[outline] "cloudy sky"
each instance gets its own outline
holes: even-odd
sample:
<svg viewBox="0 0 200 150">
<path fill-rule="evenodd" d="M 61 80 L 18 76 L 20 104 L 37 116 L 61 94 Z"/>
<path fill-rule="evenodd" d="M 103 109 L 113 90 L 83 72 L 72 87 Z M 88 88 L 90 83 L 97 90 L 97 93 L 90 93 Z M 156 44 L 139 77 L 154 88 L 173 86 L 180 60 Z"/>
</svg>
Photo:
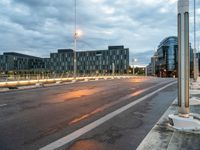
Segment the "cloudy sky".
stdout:
<svg viewBox="0 0 200 150">
<path fill-rule="evenodd" d="M 82 30 L 83 34 L 78 40 L 78 50 L 106 49 L 108 45 L 123 45 L 130 49 L 132 55 L 136 54 L 140 54 L 145 56 L 146 59 L 149 58 L 161 40 L 167 36 L 176 35 L 176 22 L 177 0 L 77 0 L 77 25 L 79 30 Z M 74 0 L 0 0 L 0 53 L 7 51 L 12 51 L 44 57 L 48 57 L 50 52 L 54 52 L 59 48 L 73 48 L 74 16 Z M 198 19 L 200 16 L 200 3 L 198 0 L 197 8 Z M 196 27 L 199 29 L 200 20 L 197 19 L 198 26 Z M 197 33 L 199 38 L 200 29 Z M 192 4 L 191 2 L 191 14 L 192 12 Z"/>
</svg>

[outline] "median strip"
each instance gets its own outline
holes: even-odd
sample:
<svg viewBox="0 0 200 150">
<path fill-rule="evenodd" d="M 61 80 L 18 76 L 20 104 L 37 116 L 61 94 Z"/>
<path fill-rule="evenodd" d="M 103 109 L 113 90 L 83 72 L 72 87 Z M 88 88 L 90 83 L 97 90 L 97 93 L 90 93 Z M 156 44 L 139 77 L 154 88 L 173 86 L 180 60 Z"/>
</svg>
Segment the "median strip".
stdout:
<svg viewBox="0 0 200 150">
<path fill-rule="evenodd" d="M 176 83 L 177 82 L 172 82 L 153 92 L 144 96 L 144 97 L 138 99 L 118 109 L 113 112 L 112 112 L 97 120 L 81 128 L 62 138 L 46 146 L 41 148 L 40 150 L 53 150 L 61 147 L 78 138 L 88 132 L 92 130 L 109 120 L 116 116 L 132 107 L 137 104 L 152 96 L 157 93 L 170 86 Z"/>
</svg>

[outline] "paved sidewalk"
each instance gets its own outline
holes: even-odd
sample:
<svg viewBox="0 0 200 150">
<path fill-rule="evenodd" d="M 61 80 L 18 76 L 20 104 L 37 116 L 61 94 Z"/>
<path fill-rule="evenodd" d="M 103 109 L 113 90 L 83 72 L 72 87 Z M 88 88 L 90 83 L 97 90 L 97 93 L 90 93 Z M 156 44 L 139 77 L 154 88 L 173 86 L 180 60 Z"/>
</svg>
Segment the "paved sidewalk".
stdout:
<svg viewBox="0 0 200 150">
<path fill-rule="evenodd" d="M 200 132 L 195 132 L 191 133 L 181 132 L 174 129 L 169 125 L 168 116 L 169 114 L 173 114 L 177 113 L 178 109 L 177 108 L 177 100 L 175 100 L 158 122 L 152 129 L 138 147 L 137 150 L 200 150 Z M 190 105 L 190 111 L 191 113 L 200 114 L 200 81 L 194 83 L 192 81 L 191 85 L 190 96 L 191 94 Z"/>
</svg>

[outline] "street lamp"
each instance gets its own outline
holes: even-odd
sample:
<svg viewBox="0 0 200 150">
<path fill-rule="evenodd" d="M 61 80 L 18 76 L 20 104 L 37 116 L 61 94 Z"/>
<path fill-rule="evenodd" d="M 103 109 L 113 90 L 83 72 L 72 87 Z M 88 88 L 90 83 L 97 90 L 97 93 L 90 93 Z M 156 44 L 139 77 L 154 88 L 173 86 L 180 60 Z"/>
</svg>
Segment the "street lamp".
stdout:
<svg viewBox="0 0 200 150">
<path fill-rule="evenodd" d="M 82 37 L 82 33 L 83 34 L 81 30 L 76 30 L 75 28 L 74 39 L 74 79 L 76 79 L 77 65 L 77 57 L 76 53 L 77 49 L 77 40 L 81 35 Z"/>
<path fill-rule="evenodd" d="M 196 0 L 194 0 L 194 44 L 193 59 L 193 72 L 194 76 L 193 77 L 194 81 L 197 81 L 198 75 L 199 77 L 198 63 L 198 59 L 196 53 L 197 55 L 196 40 Z"/>
<path fill-rule="evenodd" d="M 196 48 L 196 0 L 194 0 L 194 44 L 193 59 L 193 68 L 194 72 L 193 70 L 194 74 L 194 78 L 193 76 L 194 81 L 197 81 L 198 72 L 197 69 L 197 64 L 199 63 L 197 63 Z"/>
<path fill-rule="evenodd" d="M 77 62 L 76 54 L 77 42 L 77 34 L 78 36 L 77 31 L 77 20 L 76 22 L 77 17 L 76 14 L 77 16 L 76 11 L 76 0 L 74 0 L 74 16 L 75 14 L 74 18 L 75 16 L 74 22 L 75 20 L 74 25 L 74 61 L 73 59 L 74 63 L 74 72 L 73 70 L 74 81 L 76 78 L 76 74 L 77 66 L 76 62 Z"/>
<path fill-rule="evenodd" d="M 76 11 L 77 4 L 76 0 L 74 0 L 74 16 L 75 14 L 74 18 L 75 16 L 74 22 L 75 20 L 74 25 L 74 52 L 73 50 L 74 54 L 74 69 L 73 73 L 74 79 L 75 81 L 77 74 L 76 76 L 77 72 L 77 57 L 76 53 L 77 47 L 77 39 L 84 34 L 83 33 L 81 30 L 77 30 L 77 9 Z"/>
</svg>

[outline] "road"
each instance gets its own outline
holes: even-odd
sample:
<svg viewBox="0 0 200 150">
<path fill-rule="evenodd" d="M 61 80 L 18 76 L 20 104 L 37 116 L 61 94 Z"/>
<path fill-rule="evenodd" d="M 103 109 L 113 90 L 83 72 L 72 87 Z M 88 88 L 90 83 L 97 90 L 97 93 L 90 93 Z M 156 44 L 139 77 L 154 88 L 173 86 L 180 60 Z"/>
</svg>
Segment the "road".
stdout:
<svg viewBox="0 0 200 150">
<path fill-rule="evenodd" d="M 63 137 L 64 137 L 118 109 L 135 101 L 177 80 L 174 79 L 146 78 L 144 77 L 137 77 L 129 79 L 120 79 L 96 81 L 76 83 L 58 86 L 41 88 L 21 91 L 16 91 L 5 93 L 0 93 L 0 150 L 32 150 L 39 149 Z M 61 149 L 70 150 L 131 150 L 136 149 L 142 140 L 144 138 L 177 96 L 177 85 L 175 83 L 154 94 L 147 97 L 142 101 L 132 106 L 128 109 L 104 122 L 92 130 L 65 144 Z"/>
</svg>

